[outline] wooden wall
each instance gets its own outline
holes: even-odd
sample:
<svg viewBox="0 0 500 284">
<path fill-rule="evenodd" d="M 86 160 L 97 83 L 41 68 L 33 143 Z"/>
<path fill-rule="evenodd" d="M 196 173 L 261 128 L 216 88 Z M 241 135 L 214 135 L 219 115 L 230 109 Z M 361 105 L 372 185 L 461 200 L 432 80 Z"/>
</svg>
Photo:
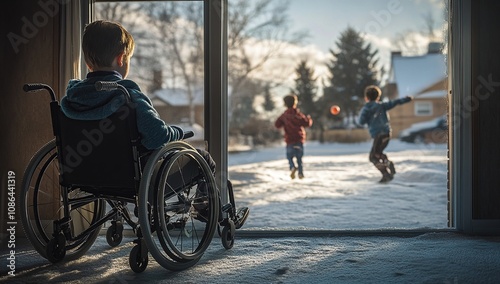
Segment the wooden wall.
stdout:
<svg viewBox="0 0 500 284">
<path fill-rule="evenodd" d="M 22 89 L 23 84 L 27 82 L 41 82 L 57 87 L 58 79 L 58 37 L 59 9 L 52 7 L 43 7 L 31 0 L 10 1 L 7 8 L 5 6 L 0 18 L 2 31 L 1 50 L 1 85 L 3 89 L 0 95 L 0 127 L 1 131 L 0 148 L 0 173 L 2 177 L 2 183 L 0 197 L 3 203 L 0 207 L 1 227 L 5 226 L 6 220 L 7 175 L 8 171 L 14 171 L 16 175 L 16 204 L 19 208 L 21 183 L 24 170 L 32 155 L 42 146 L 52 138 L 49 108 L 49 95 L 43 92 L 25 94 Z M 22 235 L 21 224 L 18 220 L 18 236 Z M 6 231 L 2 228 L 1 235 L 3 240 Z M 15 216 L 20 220 L 19 210 Z M 53 3 L 57 1 L 42 1 Z"/>
</svg>

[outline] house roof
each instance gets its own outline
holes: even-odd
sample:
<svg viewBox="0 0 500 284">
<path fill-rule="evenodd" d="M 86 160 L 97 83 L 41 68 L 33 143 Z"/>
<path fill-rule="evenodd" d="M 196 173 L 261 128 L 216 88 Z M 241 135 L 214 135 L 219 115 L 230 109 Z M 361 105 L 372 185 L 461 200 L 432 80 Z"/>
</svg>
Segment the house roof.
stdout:
<svg viewBox="0 0 500 284">
<path fill-rule="evenodd" d="M 154 92 L 151 97 L 152 101 L 159 100 L 163 102 L 172 106 L 189 106 L 189 101 L 188 97 L 187 90 L 178 88 L 164 88 L 166 89 L 161 89 Z M 203 90 L 194 90 L 193 93 L 193 100 L 195 105 L 204 105 L 204 95 Z"/>
<path fill-rule="evenodd" d="M 399 97 L 412 96 L 419 94 L 419 99 L 424 97 L 431 98 L 442 97 L 446 95 L 446 89 L 444 85 L 442 90 L 433 90 L 429 92 L 424 91 L 444 80 L 447 76 L 445 58 L 443 54 L 439 53 L 433 53 L 424 55 L 407 57 L 408 56 L 393 55 L 391 67 L 391 75 L 388 82 L 397 84 Z"/>
</svg>

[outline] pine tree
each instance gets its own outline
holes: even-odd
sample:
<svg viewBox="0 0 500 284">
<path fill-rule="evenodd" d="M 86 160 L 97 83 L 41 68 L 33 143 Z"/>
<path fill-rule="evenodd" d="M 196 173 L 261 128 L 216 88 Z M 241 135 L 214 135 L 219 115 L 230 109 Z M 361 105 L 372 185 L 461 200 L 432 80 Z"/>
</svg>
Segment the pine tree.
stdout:
<svg viewBox="0 0 500 284">
<path fill-rule="evenodd" d="M 294 93 L 296 93 L 299 99 L 298 107 L 303 113 L 311 115 L 313 119 L 316 118 L 317 110 L 315 103 L 316 96 L 317 92 L 316 82 L 316 78 L 314 78 L 314 69 L 307 66 L 307 62 L 304 60 L 302 60 L 297 67 L 295 71 L 296 73 L 295 86 Z"/>
<path fill-rule="evenodd" d="M 324 102 L 325 108 L 335 104 L 340 106 L 344 115 L 352 118 L 354 123 L 357 114 L 364 103 L 363 93 L 366 86 L 379 83 L 377 79 L 377 66 L 378 60 L 376 57 L 378 50 L 372 51 L 371 44 L 365 42 L 360 33 L 351 27 L 348 27 L 341 35 L 337 44 L 337 52 L 330 50 L 332 57 L 327 66 L 330 73 L 329 80 L 329 85 L 324 88 Z"/>
<path fill-rule="evenodd" d="M 321 143 L 324 141 L 324 131 L 322 115 L 320 110 L 321 108 L 321 101 L 317 97 L 317 92 L 316 79 L 314 76 L 315 71 L 313 67 L 309 67 L 306 60 L 302 60 L 295 70 L 296 76 L 295 83 L 295 88 L 293 91 L 299 98 L 298 108 L 306 115 L 310 115 L 313 120 L 312 130 L 313 129 L 319 130 L 319 137 L 317 137 Z"/>
</svg>

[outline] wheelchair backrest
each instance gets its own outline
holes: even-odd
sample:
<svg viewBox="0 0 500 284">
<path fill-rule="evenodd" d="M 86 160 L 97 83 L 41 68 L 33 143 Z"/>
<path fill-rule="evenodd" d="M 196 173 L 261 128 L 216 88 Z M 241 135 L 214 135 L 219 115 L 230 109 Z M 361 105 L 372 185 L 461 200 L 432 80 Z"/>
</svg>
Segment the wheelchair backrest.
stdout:
<svg viewBox="0 0 500 284">
<path fill-rule="evenodd" d="M 136 147 L 139 140 L 135 119 L 135 109 L 129 105 L 124 105 L 109 117 L 99 120 L 76 120 L 68 118 L 59 108 L 57 112 L 59 129 L 55 130 L 58 149 L 60 168 L 60 184 L 71 188 L 75 186 L 98 189 L 112 189 L 135 190 L 140 172 L 139 164 L 137 160 L 138 155 Z"/>
</svg>

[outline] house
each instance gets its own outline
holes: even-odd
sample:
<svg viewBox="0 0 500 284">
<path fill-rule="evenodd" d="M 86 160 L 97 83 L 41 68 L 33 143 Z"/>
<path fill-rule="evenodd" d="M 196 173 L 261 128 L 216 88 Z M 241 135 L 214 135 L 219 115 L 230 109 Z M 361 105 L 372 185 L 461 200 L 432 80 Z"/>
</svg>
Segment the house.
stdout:
<svg viewBox="0 0 500 284">
<path fill-rule="evenodd" d="M 192 92 L 192 98 L 190 99 L 187 90 L 179 88 L 163 88 L 152 92 L 150 98 L 155 108 L 163 120 L 169 124 L 179 126 L 184 130 L 189 130 L 194 132 L 195 136 L 188 141 L 195 146 L 203 146 L 204 128 L 204 94 L 202 89 L 199 89 Z M 193 108 L 191 111 L 191 105 Z"/>
<path fill-rule="evenodd" d="M 391 121 L 391 125 L 393 129 L 393 137 L 398 137 L 400 131 L 415 123 L 419 122 L 428 121 L 440 116 L 447 114 L 448 110 L 447 91 L 447 80 L 445 55 L 440 52 L 440 43 L 430 43 L 428 53 L 420 56 L 402 56 L 400 52 L 393 52 L 391 56 L 391 62 L 390 73 L 388 82 L 383 91 L 389 99 L 395 99 L 410 96 L 414 97 L 413 101 L 409 103 L 395 108 L 390 111 Z M 430 141 L 433 142 L 444 142 L 442 141 Z"/>
<path fill-rule="evenodd" d="M 204 125 L 204 95 L 203 90 L 199 89 L 192 92 L 192 97 L 190 98 L 187 90 L 179 88 L 163 88 L 153 92 L 150 97 L 156 110 L 157 110 L 161 118 L 165 121 L 172 124 L 185 123 L 189 123 L 189 122 L 198 124 L 202 126 Z M 191 106 L 193 107 L 193 111 L 191 113 Z M 192 115 L 193 119 L 190 119 Z"/>
</svg>

